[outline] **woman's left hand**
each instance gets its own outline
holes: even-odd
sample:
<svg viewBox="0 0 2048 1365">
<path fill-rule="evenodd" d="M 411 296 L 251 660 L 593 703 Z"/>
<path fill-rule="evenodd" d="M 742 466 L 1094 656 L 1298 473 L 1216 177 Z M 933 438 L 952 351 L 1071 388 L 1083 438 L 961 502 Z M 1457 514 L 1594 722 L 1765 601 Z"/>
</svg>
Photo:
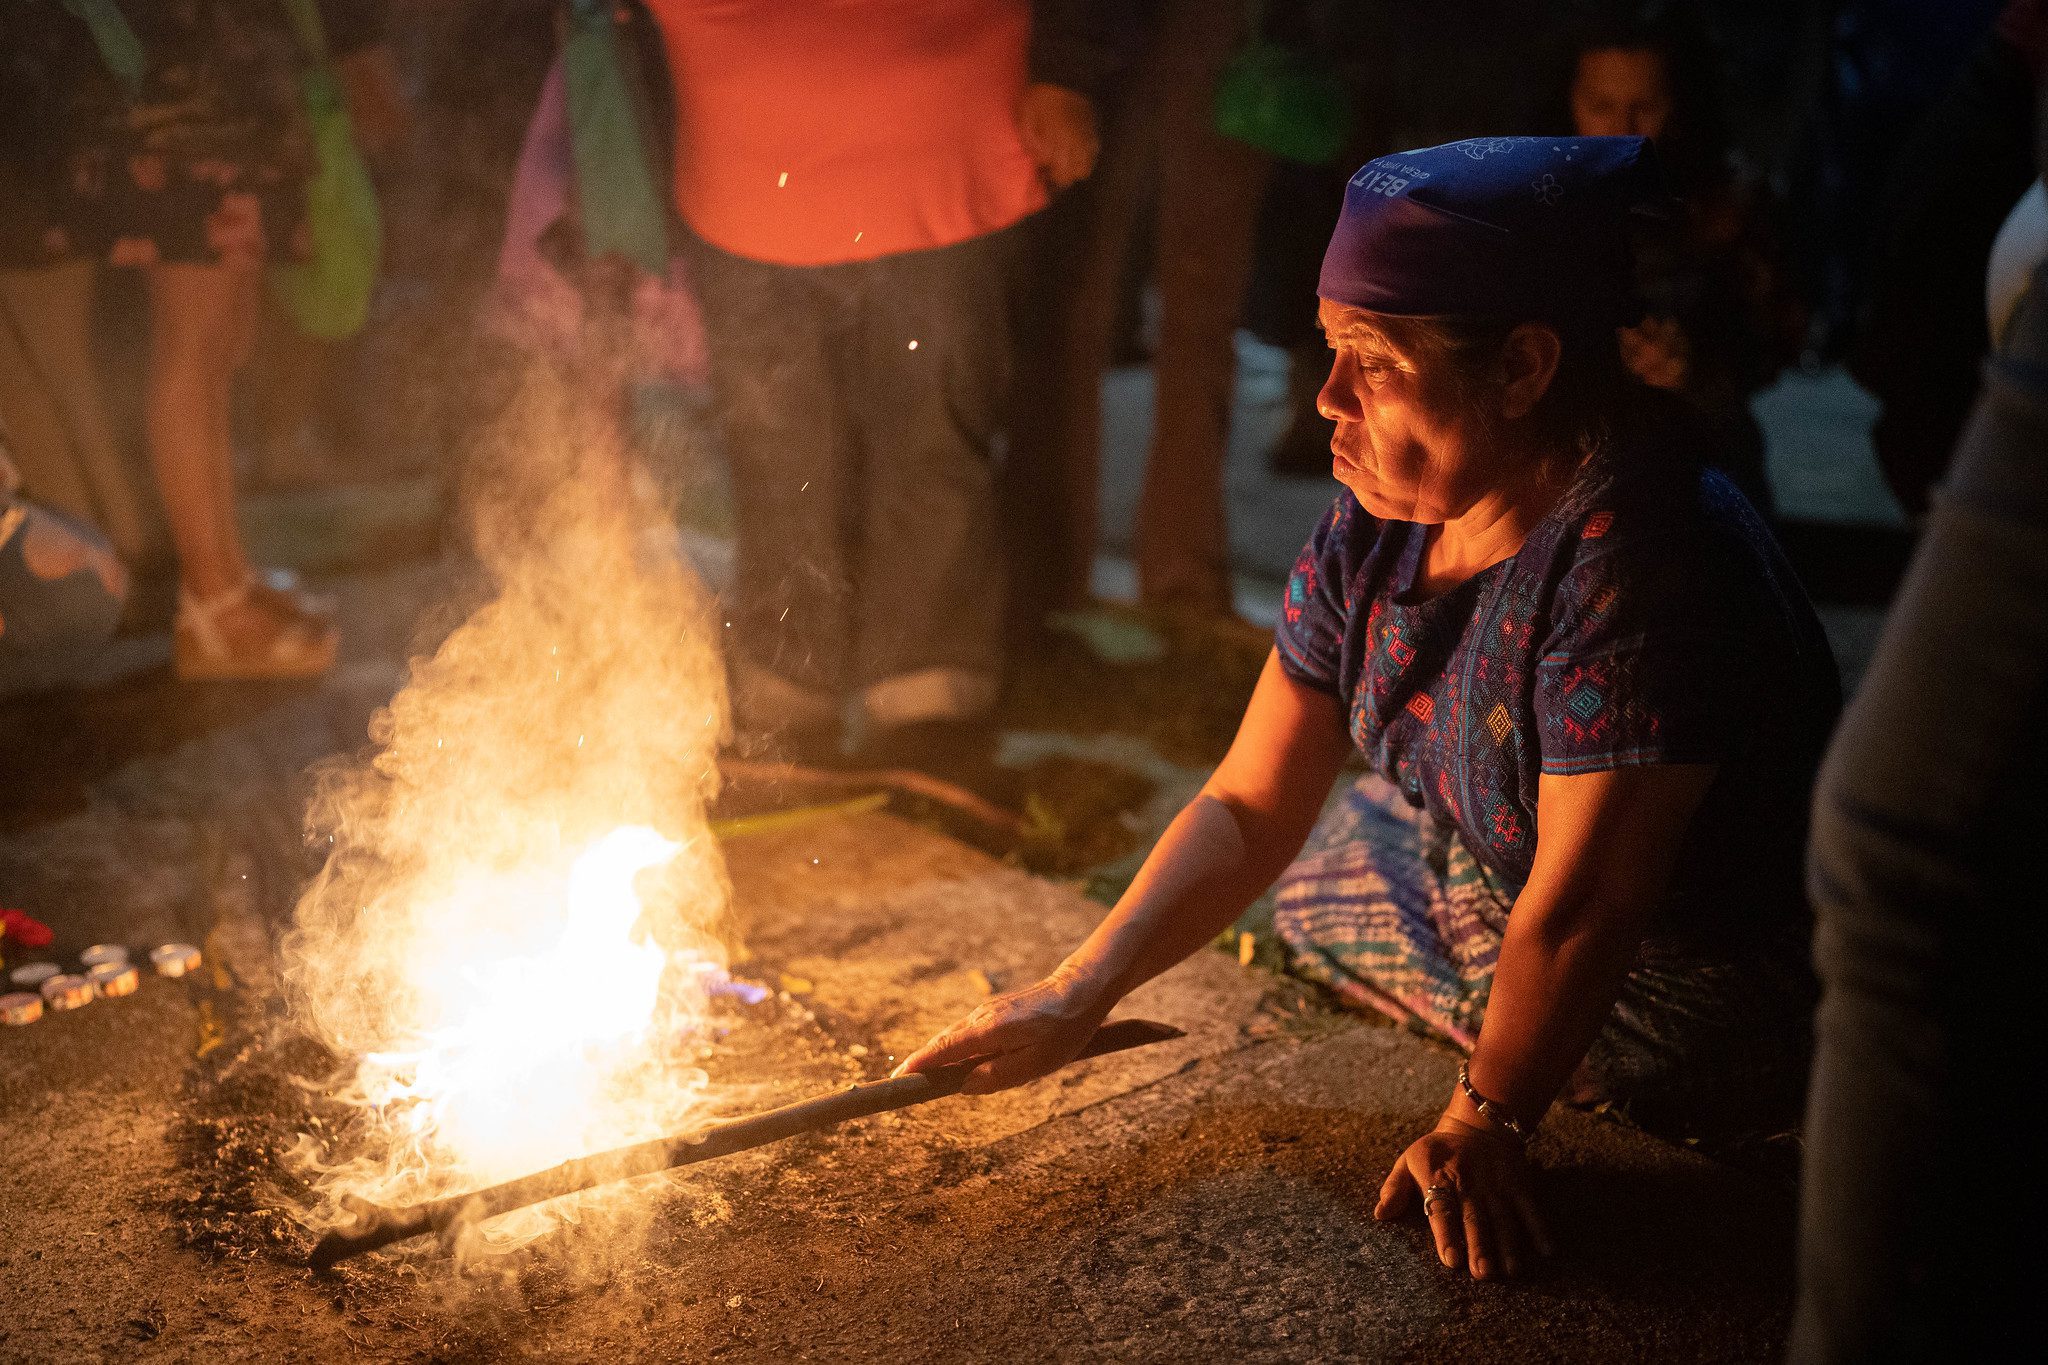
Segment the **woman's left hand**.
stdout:
<svg viewBox="0 0 2048 1365">
<path fill-rule="evenodd" d="M 1513 1278 L 1529 1266 L 1534 1257 L 1552 1255 L 1552 1245 L 1531 1193 L 1526 1160 L 1512 1141 L 1446 1115 L 1435 1129 L 1405 1149 L 1384 1183 L 1373 1215 L 1380 1220 L 1398 1219 L 1423 1204 L 1440 1259 L 1451 1269 L 1467 1263 L 1474 1279 Z"/>
<path fill-rule="evenodd" d="M 1018 130 L 1027 152 L 1056 191 L 1086 178 L 1092 173 L 1101 147 L 1093 102 L 1080 92 L 1056 85 L 1034 82 L 1021 94 L 1017 108 Z"/>
</svg>

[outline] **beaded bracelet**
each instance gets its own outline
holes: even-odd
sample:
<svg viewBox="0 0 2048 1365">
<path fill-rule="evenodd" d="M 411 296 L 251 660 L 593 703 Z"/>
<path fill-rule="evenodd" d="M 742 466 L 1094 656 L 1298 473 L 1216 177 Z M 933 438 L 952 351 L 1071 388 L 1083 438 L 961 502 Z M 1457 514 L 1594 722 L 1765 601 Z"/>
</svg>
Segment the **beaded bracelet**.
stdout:
<svg viewBox="0 0 2048 1365">
<path fill-rule="evenodd" d="M 1458 1084 L 1463 1094 L 1484 1119 L 1509 1133 L 1519 1142 L 1526 1144 L 1529 1136 L 1527 1129 L 1502 1104 L 1481 1095 L 1472 1084 L 1469 1077 L 1469 1062 L 1461 1063 L 1458 1075 Z"/>
</svg>

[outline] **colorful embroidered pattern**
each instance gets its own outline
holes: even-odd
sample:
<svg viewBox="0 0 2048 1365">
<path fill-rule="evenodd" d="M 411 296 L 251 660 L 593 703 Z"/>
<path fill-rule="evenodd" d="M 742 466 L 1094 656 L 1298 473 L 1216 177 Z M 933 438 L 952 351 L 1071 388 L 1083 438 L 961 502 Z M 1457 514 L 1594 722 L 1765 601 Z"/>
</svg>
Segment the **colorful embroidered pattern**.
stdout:
<svg viewBox="0 0 2048 1365">
<path fill-rule="evenodd" d="M 1496 745 L 1504 743 L 1513 730 L 1513 721 L 1504 703 L 1496 703 L 1487 716 L 1487 727 Z"/>
</svg>

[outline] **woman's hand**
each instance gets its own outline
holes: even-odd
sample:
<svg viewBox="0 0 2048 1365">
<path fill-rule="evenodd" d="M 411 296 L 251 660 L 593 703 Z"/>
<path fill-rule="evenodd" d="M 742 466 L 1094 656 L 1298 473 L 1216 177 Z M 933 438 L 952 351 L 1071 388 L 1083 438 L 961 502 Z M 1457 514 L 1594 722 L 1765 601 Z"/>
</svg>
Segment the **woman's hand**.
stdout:
<svg viewBox="0 0 2048 1365">
<path fill-rule="evenodd" d="M 1034 82 L 1019 97 L 1016 115 L 1019 133 L 1026 150 L 1054 189 L 1063 189 L 1086 178 L 1092 172 L 1101 148 L 1094 106 L 1084 94 L 1061 86 Z"/>
<path fill-rule="evenodd" d="M 1681 390 L 1687 385 L 1690 371 L 1690 341 L 1676 319 L 1662 316 L 1646 317 L 1638 326 L 1619 329 L 1620 350 L 1626 367 L 1648 386 L 1674 391 Z"/>
<path fill-rule="evenodd" d="M 1406 1149 L 1384 1183 L 1373 1215 L 1380 1220 L 1398 1219 L 1426 1201 L 1426 1213 L 1441 1261 L 1453 1269 L 1466 1262 L 1474 1279 L 1513 1278 L 1529 1266 L 1534 1256 L 1551 1256 L 1553 1247 L 1530 1192 L 1526 1160 L 1512 1141 L 1446 1115 L 1432 1131 Z"/>
<path fill-rule="evenodd" d="M 896 1068 L 894 1075 L 931 1070 L 978 1056 L 990 1059 L 970 1073 L 962 1093 L 981 1094 L 1009 1088 L 1053 1072 L 1075 1059 L 1115 1002 L 1104 994 L 1086 986 L 1064 967 L 1033 986 L 993 998 L 931 1039 Z"/>
</svg>

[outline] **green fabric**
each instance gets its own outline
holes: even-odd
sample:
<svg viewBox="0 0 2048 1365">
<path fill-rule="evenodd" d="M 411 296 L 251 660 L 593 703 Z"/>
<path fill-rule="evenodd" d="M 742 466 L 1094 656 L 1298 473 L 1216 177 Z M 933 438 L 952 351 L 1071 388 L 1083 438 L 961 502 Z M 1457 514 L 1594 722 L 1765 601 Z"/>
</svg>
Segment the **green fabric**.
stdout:
<svg viewBox="0 0 2048 1365">
<path fill-rule="evenodd" d="M 1279 44 L 1256 39 L 1236 53 L 1218 84 L 1213 107 L 1214 122 L 1218 132 L 1282 158 L 1310 165 L 1329 163 L 1343 151 L 1351 131 L 1352 113 L 1349 95 L 1340 79 L 1317 59 Z"/>
<path fill-rule="evenodd" d="M 132 96 L 139 92 L 145 68 L 145 54 L 138 39 L 114 0 L 62 0 L 65 9 L 88 26 L 104 63 Z"/>
<path fill-rule="evenodd" d="M 586 257 L 593 260 L 608 254 L 623 256 L 657 278 L 666 274 L 670 254 L 664 197 L 654 182 L 644 136 L 628 84 L 609 4 L 594 0 L 574 0 L 563 58 L 576 184 Z"/>
<path fill-rule="evenodd" d="M 312 244 L 309 258 L 272 267 L 269 279 L 272 296 L 305 334 L 328 339 L 348 338 L 364 327 L 381 264 L 382 224 L 376 192 L 354 136 L 351 120 L 331 63 L 323 27 L 314 0 L 281 0 L 309 61 L 300 81 L 314 143 L 316 171 L 307 186 L 307 225 Z"/>
</svg>

